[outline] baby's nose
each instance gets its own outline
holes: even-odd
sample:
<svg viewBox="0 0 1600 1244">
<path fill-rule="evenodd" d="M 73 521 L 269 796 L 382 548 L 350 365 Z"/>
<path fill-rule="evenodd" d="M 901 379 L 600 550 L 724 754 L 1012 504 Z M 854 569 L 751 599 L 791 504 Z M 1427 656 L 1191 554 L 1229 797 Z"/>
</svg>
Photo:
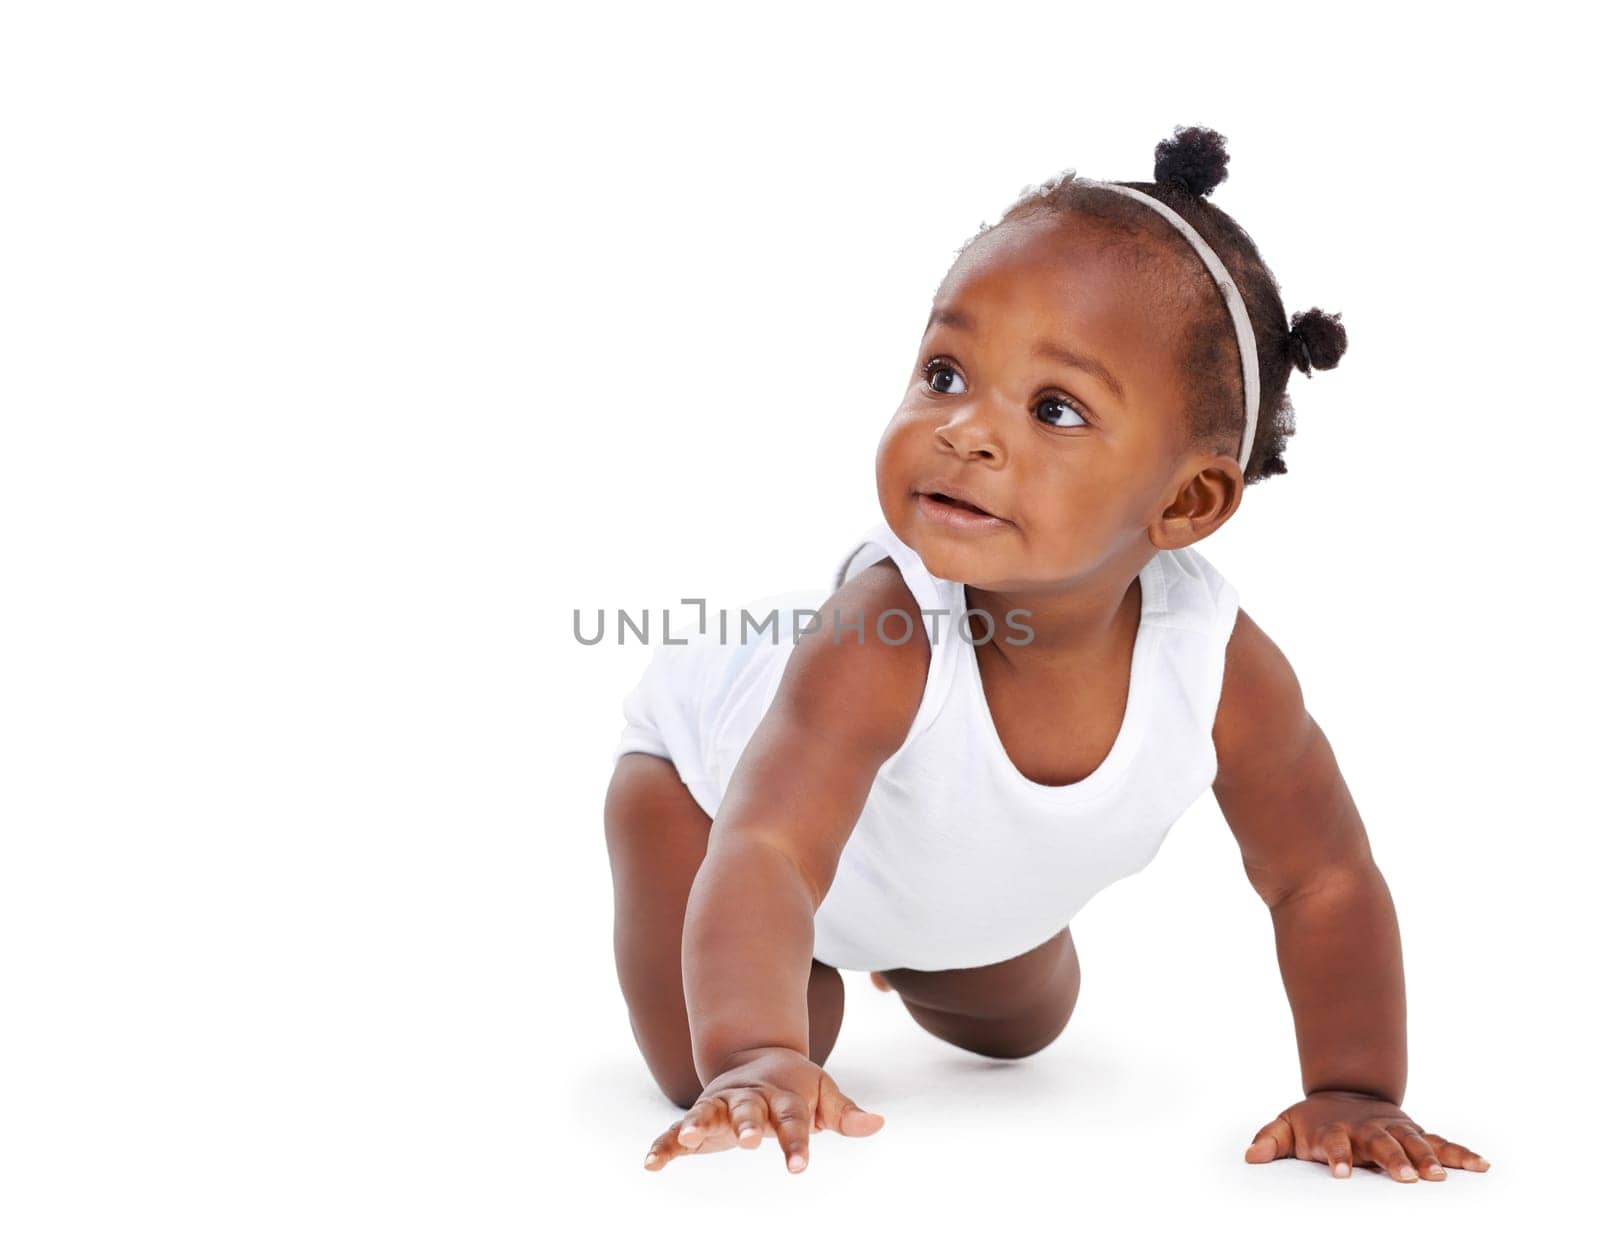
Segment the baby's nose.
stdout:
<svg viewBox="0 0 1600 1244">
<path fill-rule="evenodd" d="M 998 462 L 1004 455 L 1004 447 L 1000 432 L 1000 420 L 980 403 L 973 403 L 956 412 L 938 429 L 937 434 L 947 447 L 965 457 Z"/>
</svg>

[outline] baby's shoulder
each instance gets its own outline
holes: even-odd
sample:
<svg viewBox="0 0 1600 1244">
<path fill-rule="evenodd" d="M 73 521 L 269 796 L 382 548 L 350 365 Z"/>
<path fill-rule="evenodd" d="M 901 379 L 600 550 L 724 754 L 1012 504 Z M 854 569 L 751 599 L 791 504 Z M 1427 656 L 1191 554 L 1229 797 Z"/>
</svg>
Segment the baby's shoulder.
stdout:
<svg viewBox="0 0 1600 1244">
<path fill-rule="evenodd" d="M 886 557 L 863 568 L 833 590 L 818 607 L 814 625 L 798 638 L 778 691 L 777 703 L 813 728 L 893 750 L 907 737 L 921 702 L 933 654 L 916 599 L 892 559 Z"/>
</svg>

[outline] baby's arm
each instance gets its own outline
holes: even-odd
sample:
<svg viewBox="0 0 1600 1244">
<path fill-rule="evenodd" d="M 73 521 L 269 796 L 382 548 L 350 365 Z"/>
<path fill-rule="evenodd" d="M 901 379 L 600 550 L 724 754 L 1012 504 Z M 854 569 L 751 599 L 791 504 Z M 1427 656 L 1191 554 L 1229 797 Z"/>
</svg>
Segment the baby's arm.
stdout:
<svg viewBox="0 0 1600 1244">
<path fill-rule="evenodd" d="M 840 855 L 858 819 L 877 770 L 903 743 L 921 700 L 931 653 L 920 626 L 911 641 L 893 645 L 878 638 L 875 620 L 883 610 L 902 609 L 916 618 L 918 605 L 892 563 L 879 563 L 843 585 L 820 609 L 823 628 L 798 640 L 771 705 L 740 758 L 710 831 L 708 848 L 689 895 L 683 937 L 683 975 L 695 1067 L 706 1090 L 678 1128 L 686 1148 L 700 1148 L 713 1132 L 749 1123 L 757 1145 L 768 1121 L 792 1165 L 805 1163 L 812 1117 L 834 1126 L 854 1108 L 847 1098 L 841 1107 L 827 1074 L 810 1062 L 807 994 L 813 954 L 813 916 L 832 883 Z M 851 1121 L 850 1135 L 874 1131 L 882 1120 L 863 1112 Z M 862 636 L 845 629 L 834 640 L 833 609 L 845 624 L 863 615 Z"/>
<path fill-rule="evenodd" d="M 1213 792 L 1238 842 L 1249 881 L 1271 910 L 1281 971 L 1294 1017 L 1306 1099 L 1282 1113 L 1259 1132 L 1245 1157 L 1255 1162 L 1290 1156 L 1328 1162 L 1335 1176 L 1349 1175 L 1352 1163 L 1377 1166 L 1401 1180 L 1444 1179 L 1443 1165 L 1482 1171 L 1488 1164 L 1470 1150 L 1419 1129 L 1399 1108 L 1407 1076 L 1404 984 L 1398 923 L 1388 887 L 1373 858 L 1366 832 L 1325 735 L 1305 707 L 1299 682 L 1282 652 L 1241 609 L 1227 652 L 1224 680 L 1214 731 L 1218 765 Z"/>
</svg>

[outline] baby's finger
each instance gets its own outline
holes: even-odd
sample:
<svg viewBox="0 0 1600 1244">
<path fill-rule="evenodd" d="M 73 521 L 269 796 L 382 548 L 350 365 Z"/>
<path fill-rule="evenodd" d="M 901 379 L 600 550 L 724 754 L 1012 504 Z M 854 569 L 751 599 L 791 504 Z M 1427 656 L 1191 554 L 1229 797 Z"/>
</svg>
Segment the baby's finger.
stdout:
<svg viewBox="0 0 1600 1244">
<path fill-rule="evenodd" d="M 780 1146 L 786 1157 L 786 1165 L 791 1172 L 799 1173 L 808 1163 L 808 1142 L 812 1112 L 808 1103 L 796 1093 L 774 1092 L 769 1096 L 769 1112 Z"/>
<path fill-rule="evenodd" d="M 1404 1149 L 1413 1166 L 1423 1178 L 1435 1181 L 1445 1179 L 1446 1175 L 1430 1144 L 1416 1127 L 1405 1124 L 1396 1124 L 1387 1129 L 1397 1139 Z"/>
<path fill-rule="evenodd" d="M 653 1170 L 659 1169 L 675 1157 L 688 1152 L 678 1141 L 678 1135 L 682 1120 L 676 1122 L 652 1142 L 644 1161 L 644 1167 Z"/>
<path fill-rule="evenodd" d="M 1377 1165 L 1399 1182 L 1416 1182 L 1418 1176 L 1400 1142 L 1386 1130 L 1376 1128 L 1372 1131 L 1363 1133 L 1360 1146 L 1364 1157 Z"/>
<path fill-rule="evenodd" d="M 727 1126 L 726 1103 L 719 1095 L 698 1100 L 685 1115 L 678 1135 L 679 1143 L 690 1150 L 698 1149 L 721 1127 Z"/>
<path fill-rule="evenodd" d="M 1330 1124 L 1321 1134 L 1321 1142 L 1316 1148 L 1316 1154 L 1326 1161 L 1334 1177 L 1345 1178 L 1350 1176 L 1353 1161 L 1351 1141 L 1343 1127 L 1338 1124 Z"/>
<path fill-rule="evenodd" d="M 768 1129 L 768 1113 L 766 1101 L 759 1092 L 749 1089 L 741 1089 L 728 1092 L 730 1125 L 735 1133 L 738 1145 L 745 1148 L 757 1148 Z"/>
<path fill-rule="evenodd" d="M 1442 1136 L 1432 1133 L 1423 1133 L 1425 1139 L 1432 1145 L 1437 1156 L 1445 1166 L 1481 1172 L 1489 1169 L 1490 1163 L 1479 1155 L 1459 1144 L 1445 1140 Z"/>
<path fill-rule="evenodd" d="M 1280 1115 L 1258 1131 L 1245 1155 L 1247 1161 L 1258 1163 L 1293 1156 L 1294 1151 L 1293 1130 L 1288 1121 Z"/>
<path fill-rule="evenodd" d="M 859 1137 L 873 1134 L 883 1126 L 884 1120 L 882 1116 L 865 1110 L 841 1092 L 831 1078 L 825 1076 L 822 1083 L 817 1112 L 818 1127 L 836 1131 L 846 1136 Z"/>
</svg>

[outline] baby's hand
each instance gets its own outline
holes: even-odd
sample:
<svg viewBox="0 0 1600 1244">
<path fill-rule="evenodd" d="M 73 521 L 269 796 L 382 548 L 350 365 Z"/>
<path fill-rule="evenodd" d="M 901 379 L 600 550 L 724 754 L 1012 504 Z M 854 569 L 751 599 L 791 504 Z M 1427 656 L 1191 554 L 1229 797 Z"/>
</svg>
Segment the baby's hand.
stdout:
<svg viewBox="0 0 1600 1244">
<path fill-rule="evenodd" d="M 1490 1163 L 1471 1151 L 1434 1133 L 1424 1133 L 1396 1104 L 1353 1092 L 1331 1091 L 1315 1093 L 1283 1112 L 1259 1131 L 1245 1155 L 1247 1162 L 1258 1163 L 1289 1156 L 1327 1163 L 1335 1177 L 1349 1177 L 1352 1164 L 1380 1168 L 1400 1182 L 1414 1182 L 1420 1177 L 1436 1181 L 1446 1178 L 1444 1166 L 1481 1172 L 1488 1169 Z"/>
<path fill-rule="evenodd" d="M 741 1052 L 737 1061 L 707 1083 L 700 1097 L 679 1121 L 655 1140 L 645 1160 L 646 1169 L 660 1169 L 675 1156 L 716 1152 L 733 1147 L 757 1148 L 764 1136 L 776 1135 L 791 1172 L 803 1171 L 808 1161 L 808 1138 L 812 1130 L 832 1129 L 848 1136 L 861 1137 L 875 1133 L 885 1123 L 881 1115 L 865 1111 L 841 1093 L 830 1075 L 795 1050 L 784 1047 L 761 1047 Z"/>
</svg>

